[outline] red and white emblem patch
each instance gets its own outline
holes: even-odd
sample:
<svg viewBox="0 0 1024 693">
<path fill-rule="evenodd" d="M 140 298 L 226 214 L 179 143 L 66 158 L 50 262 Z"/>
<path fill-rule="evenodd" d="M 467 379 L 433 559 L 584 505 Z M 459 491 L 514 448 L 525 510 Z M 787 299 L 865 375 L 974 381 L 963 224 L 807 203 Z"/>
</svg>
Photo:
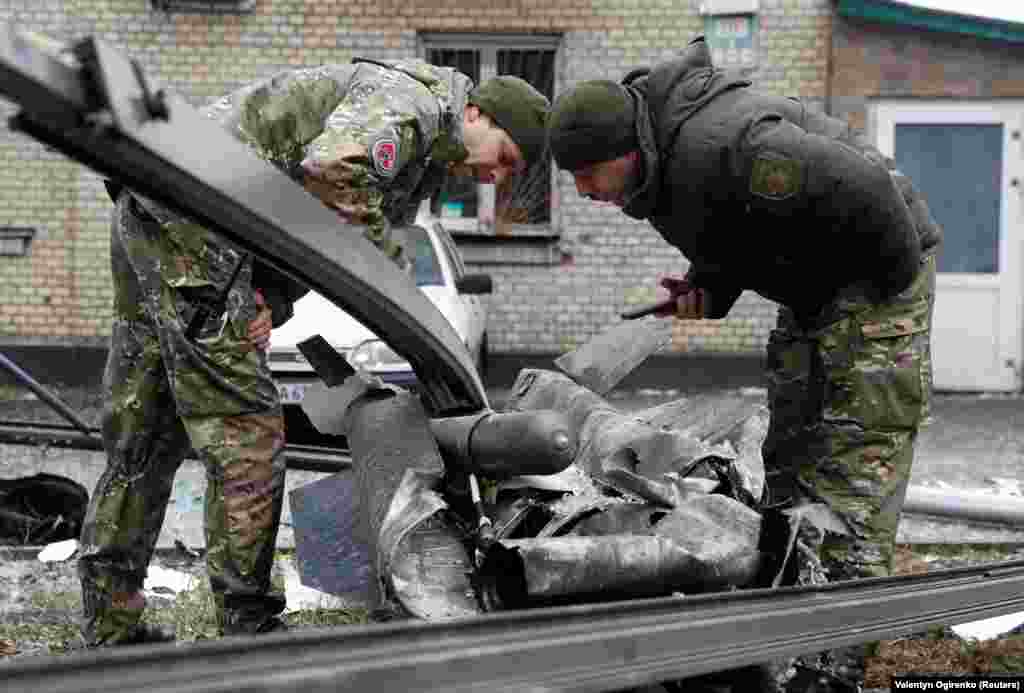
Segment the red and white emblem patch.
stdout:
<svg viewBox="0 0 1024 693">
<path fill-rule="evenodd" d="M 381 176 L 390 178 L 395 175 L 398 159 L 398 145 L 397 140 L 390 136 L 385 136 L 375 141 L 371 148 L 371 158 L 375 169 Z"/>
</svg>

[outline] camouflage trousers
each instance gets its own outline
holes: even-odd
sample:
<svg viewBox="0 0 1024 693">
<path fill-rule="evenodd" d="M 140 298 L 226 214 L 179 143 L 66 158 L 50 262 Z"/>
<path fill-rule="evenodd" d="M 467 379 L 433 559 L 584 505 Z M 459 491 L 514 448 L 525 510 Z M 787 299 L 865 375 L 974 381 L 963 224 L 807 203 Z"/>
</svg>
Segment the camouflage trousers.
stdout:
<svg viewBox="0 0 1024 693">
<path fill-rule="evenodd" d="M 799 324 L 790 310 L 783 308 L 769 340 L 767 365 L 771 422 L 764 450 L 770 486 L 776 498 L 794 496 L 829 505 L 848 531 L 844 534 L 808 526 L 802 538 L 816 553 L 829 581 L 892 574 L 897 526 L 911 470 L 914 446 L 920 424 L 928 416 L 931 387 L 930 331 L 934 301 L 935 256 L 926 255 L 911 286 L 882 304 L 873 304 L 857 285 L 846 289 L 809 324 Z"/>
<path fill-rule="evenodd" d="M 205 527 L 208 572 L 222 628 L 226 633 L 258 629 L 261 622 L 285 608 L 283 596 L 271 592 L 270 575 L 283 498 L 285 470 L 283 414 L 264 354 L 248 344 L 247 329 L 255 308 L 247 282 L 237 288 L 242 297 L 232 302 L 248 307 L 211 320 L 195 341 L 186 340 L 182 332 L 193 310 L 177 289 L 163 281 L 142 227 L 130 219 L 128 224 L 116 222 L 111 253 L 120 260 L 130 259 L 131 272 L 114 272 L 116 313 L 104 381 L 106 401 L 102 430 L 108 462 L 90 501 L 82 533 L 79 565 L 84 607 L 83 634 L 90 646 L 130 640 L 143 614 L 145 602 L 141 587 L 162 526 L 176 471 L 192 447 L 206 468 Z M 140 297 L 136 302 L 124 299 L 126 294 Z"/>
</svg>

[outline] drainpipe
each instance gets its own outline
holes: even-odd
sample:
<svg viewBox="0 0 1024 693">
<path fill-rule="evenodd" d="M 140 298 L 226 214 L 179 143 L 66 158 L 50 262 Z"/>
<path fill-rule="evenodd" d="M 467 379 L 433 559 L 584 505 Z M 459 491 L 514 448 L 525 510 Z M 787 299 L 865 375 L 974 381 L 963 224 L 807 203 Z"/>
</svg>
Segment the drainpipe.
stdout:
<svg viewBox="0 0 1024 693">
<path fill-rule="evenodd" d="M 951 517 L 963 520 L 971 520 L 1001 524 L 1024 528 L 1024 498 L 986 493 L 976 493 L 936 489 L 919 486 L 909 486 L 903 508 L 903 512 Z"/>
<path fill-rule="evenodd" d="M 834 117 L 833 102 L 834 58 L 835 35 L 837 25 L 839 20 L 838 7 L 838 1 L 832 3 L 832 10 L 828 38 L 828 47 L 826 67 L 825 92 L 825 98 L 824 109 L 826 114 Z"/>
</svg>

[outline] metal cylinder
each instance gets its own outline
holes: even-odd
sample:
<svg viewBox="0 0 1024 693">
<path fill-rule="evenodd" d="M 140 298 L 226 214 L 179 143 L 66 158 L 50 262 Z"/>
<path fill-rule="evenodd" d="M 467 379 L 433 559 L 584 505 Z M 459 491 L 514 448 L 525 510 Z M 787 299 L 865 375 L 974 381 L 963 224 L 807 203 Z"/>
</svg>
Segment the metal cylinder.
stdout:
<svg viewBox="0 0 1024 693">
<path fill-rule="evenodd" d="M 503 479 L 520 475 L 546 475 L 561 472 L 573 461 L 576 451 L 576 436 L 567 416 L 560 412 L 548 410 L 521 412 L 487 412 L 476 415 L 430 420 L 431 430 L 445 459 L 467 473 L 475 473 L 491 479 Z"/>
<path fill-rule="evenodd" d="M 715 566 L 704 562 L 669 538 L 649 535 L 624 534 L 598 537 L 565 536 L 501 541 L 487 551 L 480 575 L 481 601 L 487 611 L 555 603 L 567 600 L 640 598 L 667 595 L 679 590 L 702 590 L 704 584 L 715 577 Z"/>
<path fill-rule="evenodd" d="M 908 490 L 902 510 L 906 513 L 917 513 L 1008 525 L 1014 527 L 1024 527 L 1024 499 L 985 493 L 943 489 L 933 489 L 921 486 L 911 485 Z"/>
</svg>

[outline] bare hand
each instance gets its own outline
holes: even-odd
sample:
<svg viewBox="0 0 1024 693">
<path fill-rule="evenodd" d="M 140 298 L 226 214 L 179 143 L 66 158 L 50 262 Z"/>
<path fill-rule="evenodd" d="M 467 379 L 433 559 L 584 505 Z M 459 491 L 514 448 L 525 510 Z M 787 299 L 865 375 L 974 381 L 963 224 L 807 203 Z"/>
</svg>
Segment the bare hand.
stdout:
<svg viewBox="0 0 1024 693">
<path fill-rule="evenodd" d="M 665 277 L 660 280 L 660 285 L 669 291 L 669 298 L 674 300 L 674 307 L 655 313 L 660 317 L 666 317 L 671 315 L 679 319 L 702 319 L 706 317 L 710 300 L 709 292 L 705 289 L 693 287 L 687 280 L 670 277 Z"/>
<path fill-rule="evenodd" d="M 262 293 L 258 290 L 254 290 L 255 303 L 260 306 L 260 310 L 256 317 L 250 322 L 247 336 L 254 348 L 265 352 L 269 348 L 272 326 L 272 316 L 270 307 L 266 303 Z"/>
</svg>

